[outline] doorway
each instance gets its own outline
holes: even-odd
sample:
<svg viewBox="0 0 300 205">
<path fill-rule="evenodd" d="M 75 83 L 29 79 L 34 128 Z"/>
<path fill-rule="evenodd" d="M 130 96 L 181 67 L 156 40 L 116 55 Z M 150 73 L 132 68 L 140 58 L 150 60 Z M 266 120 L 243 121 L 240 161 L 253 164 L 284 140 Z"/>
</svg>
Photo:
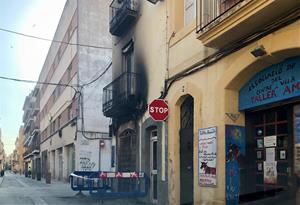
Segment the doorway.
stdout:
<svg viewBox="0 0 300 205">
<path fill-rule="evenodd" d="M 194 142 L 193 137 L 193 130 L 194 124 L 193 120 L 194 112 L 194 101 L 192 97 L 188 96 L 181 105 L 180 110 L 180 205 L 192 205 L 194 196 L 193 197 L 194 189 L 194 180 L 193 155 L 194 157 L 193 151 L 193 147 Z"/>
<path fill-rule="evenodd" d="M 62 152 L 62 148 L 58 149 L 58 163 L 59 167 L 58 180 L 61 181 L 63 180 L 63 161 Z"/>
<path fill-rule="evenodd" d="M 240 202 L 264 199 L 265 202 L 276 204 L 280 204 L 284 203 L 289 204 L 295 204 L 295 192 L 296 182 L 294 172 L 294 163 L 293 159 L 294 153 L 293 112 L 293 104 L 258 111 L 246 112 L 246 132 L 247 136 L 246 149 L 247 150 L 245 164 L 241 166 L 245 167 L 245 177 L 241 179 L 241 193 Z"/>
<path fill-rule="evenodd" d="M 137 157 L 136 148 L 136 134 L 135 130 L 131 129 L 127 129 L 121 133 L 118 138 L 117 144 L 118 148 L 117 157 L 118 155 L 118 168 L 117 170 L 121 172 L 131 172 L 136 171 L 136 155 Z M 125 192 L 129 192 L 135 189 L 136 182 L 133 180 L 129 178 L 122 178 L 118 180 L 118 190 L 121 191 Z"/>
<path fill-rule="evenodd" d="M 158 195 L 157 188 L 157 141 L 158 143 L 157 134 L 157 130 L 153 130 L 151 131 L 150 142 L 150 174 L 151 178 L 150 191 L 151 199 L 152 203 L 157 203 L 157 193 Z"/>
</svg>

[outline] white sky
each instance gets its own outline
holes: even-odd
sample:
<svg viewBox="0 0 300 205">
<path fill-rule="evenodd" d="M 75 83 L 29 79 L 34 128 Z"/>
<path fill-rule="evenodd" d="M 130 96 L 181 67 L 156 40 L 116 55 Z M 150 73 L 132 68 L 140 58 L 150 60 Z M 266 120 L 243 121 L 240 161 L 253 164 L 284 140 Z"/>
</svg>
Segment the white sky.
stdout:
<svg viewBox="0 0 300 205">
<path fill-rule="evenodd" d="M 23 33 L 50 39 L 54 36 L 55 31 L 66 0 L 1 0 L 0 15 L 0 28 L 3 28 Z M 42 67 L 50 45 L 49 42 L 16 35 L 0 31 L 0 76 L 12 77 L 25 79 L 36 80 Z M 22 83 L 0 80 L 0 126 L 2 130 L 2 139 L 4 143 L 6 155 L 13 152 L 15 140 L 18 135 L 19 128 L 22 124 L 22 119 L 23 111 L 22 109 L 25 98 L 30 92 L 34 85 Z"/>
</svg>

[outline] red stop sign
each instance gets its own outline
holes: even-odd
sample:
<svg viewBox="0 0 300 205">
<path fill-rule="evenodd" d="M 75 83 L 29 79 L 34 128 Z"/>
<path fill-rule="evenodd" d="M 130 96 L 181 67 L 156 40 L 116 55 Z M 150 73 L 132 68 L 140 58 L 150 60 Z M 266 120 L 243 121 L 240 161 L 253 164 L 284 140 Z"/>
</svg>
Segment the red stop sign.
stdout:
<svg viewBox="0 0 300 205">
<path fill-rule="evenodd" d="M 158 121 L 164 121 L 168 116 L 169 111 L 167 103 L 164 100 L 160 99 L 155 99 L 150 103 L 148 107 L 148 111 L 153 120 Z"/>
</svg>

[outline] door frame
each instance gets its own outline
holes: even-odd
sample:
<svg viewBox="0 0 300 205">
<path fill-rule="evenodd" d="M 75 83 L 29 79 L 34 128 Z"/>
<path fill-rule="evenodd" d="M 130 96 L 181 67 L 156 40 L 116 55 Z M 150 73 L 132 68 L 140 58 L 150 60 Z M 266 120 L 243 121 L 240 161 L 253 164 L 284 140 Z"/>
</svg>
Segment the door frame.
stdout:
<svg viewBox="0 0 300 205">
<path fill-rule="evenodd" d="M 150 135 L 150 198 L 152 203 L 157 203 L 158 198 L 157 200 L 158 193 L 156 193 L 156 200 L 154 197 L 154 177 L 152 176 L 156 175 L 157 183 L 158 181 L 158 170 L 157 172 L 158 164 L 157 146 L 158 140 L 157 131 L 159 130 L 155 129 L 153 130 L 151 130 Z M 153 154 L 154 154 L 153 150 L 153 146 L 156 141 L 156 169 L 153 168 Z M 158 191 L 158 187 L 156 182 L 156 192 Z"/>
</svg>

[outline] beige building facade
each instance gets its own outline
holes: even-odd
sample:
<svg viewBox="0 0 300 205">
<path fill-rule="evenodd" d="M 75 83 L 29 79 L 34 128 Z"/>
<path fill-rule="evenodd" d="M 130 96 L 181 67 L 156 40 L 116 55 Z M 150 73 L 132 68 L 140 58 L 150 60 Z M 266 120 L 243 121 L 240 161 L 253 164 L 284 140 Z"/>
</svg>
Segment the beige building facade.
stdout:
<svg viewBox="0 0 300 205">
<path fill-rule="evenodd" d="M 23 126 L 22 125 L 19 129 L 19 135 L 16 139 L 15 144 L 15 149 L 13 153 L 14 155 L 14 165 L 12 169 L 14 172 L 22 174 L 24 173 L 24 166 L 25 168 L 24 160 L 23 156 L 25 152 L 24 142 L 25 138 L 23 128 Z"/>
<path fill-rule="evenodd" d="M 110 32 L 113 36 L 112 49 L 112 81 L 104 89 L 103 112 L 105 116 L 112 118 L 111 124 L 113 139 L 113 145 L 116 151 L 116 163 L 114 169 L 121 172 L 144 172 L 149 178 L 149 191 L 147 196 L 142 199 L 144 201 L 157 204 L 167 204 L 167 183 L 166 148 L 165 123 L 155 121 L 148 115 L 147 106 L 151 101 L 159 97 L 164 85 L 166 58 L 166 1 L 161 2 L 154 4 L 149 1 L 129 0 L 119 1 L 115 0 L 110 3 Z M 120 184 L 120 191 L 125 190 L 130 191 L 130 182 L 125 182 Z"/>
<path fill-rule="evenodd" d="M 5 168 L 5 156 L 4 143 L 2 141 L 2 136 L 1 127 L 0 130 L 0 171 L 4 170 Z"/>
<path fill-rule="evenodd" d="M 169 104 L 170 115 L 167 121 L 168 127 L 168 183 L 169 204 L 236 204 L 244 202 L 270 204 L 299 204 L 299 189 L 297 183 L 299 175 L 298 145 L 299 141 L 299 78 L 300 62 L 299 58 L 300 42 L 299 1 L 294 0 L 286 1 L 253 0 L 249 1 L 207 1 L 203 0 L 187 1 L 168 1 L 168 36 L 174 36 L 170 39 L 166 85 L 164 96 Z M 208 145 L 205 136 L 214 128 L 213 140 Z"/>
</svg>

